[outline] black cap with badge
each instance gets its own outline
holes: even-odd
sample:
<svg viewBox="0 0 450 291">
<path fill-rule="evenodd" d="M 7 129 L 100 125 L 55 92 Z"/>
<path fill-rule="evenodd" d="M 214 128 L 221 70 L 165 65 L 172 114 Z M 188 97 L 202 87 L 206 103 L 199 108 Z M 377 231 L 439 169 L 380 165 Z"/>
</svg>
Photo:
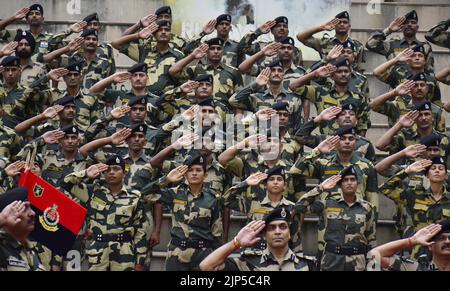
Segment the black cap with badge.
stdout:
<svg viewBox="0 0 450 291">
<path fill-rule="evenodd" d="M 106 161 L 106 165 L 110 166 L 114 166 L 116 165 L 120 166 L 124 171 L 125 169 L 125 162 L 123 158 L 121 156 L 117 155 L 111 155 Z"/>
</svg>

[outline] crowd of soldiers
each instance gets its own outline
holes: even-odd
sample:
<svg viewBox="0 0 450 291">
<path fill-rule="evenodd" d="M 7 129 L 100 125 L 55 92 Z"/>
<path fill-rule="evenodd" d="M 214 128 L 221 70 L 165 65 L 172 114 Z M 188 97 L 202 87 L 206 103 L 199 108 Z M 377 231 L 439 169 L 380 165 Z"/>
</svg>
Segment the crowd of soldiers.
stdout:
<svg viewBox="0 0 450 291">
<path fill-rule="evenodd" d="M 441 101 L 440 82 L 450 86 L 450 67 L 437 73 L 431 45 L 418 40 L 419 18 L 415 11 L 395 19 L 385 30 L 373 33 L 365 45 L 350 36 L 351 18 L 348 12 L 342 12 L 328 22 L 297 34 L 297 40 L 318 52 L 322 60 L 305 69 L 302 53 L 290 36 L 288 17 L 281 16 L 267 22 L 237 41 L 230 39 L 232 17 L 226 13 L 208 22 L 198 36 L 188 40 L 172 33 L 172 9 L 165 6 L 142 18 L 124 32 L 120 39 L 105 44 L 99 39 L 100 19 L 96 12 L 53 36 L 44 30 L 44 7 L 35 3 L 0 21 L 0 39 L 6 43 L 0 51 L 0 176 L 0 270 L 67 270 L 69 259 L 54 253 L 29 237 L 34 228 L 35 215 L 27 199 L 27 190 L 18 186 L 18 178 L 26 167 L 87 209 L 88 215 L 73 247 L 91 270 L 149 270 L 153 247 L 161 243 L 163 213 L 171 213 L 170 243 L 167 247 L 166 269 L 173 271 L 216 270 L 334 270 L 361 271 L 370 269 L 397 270 L 450 270 L 450 188 L 449 184 L 450 148 L 443 112 L 450 111 L 450 104 Z M 380 194 L 389 197 L 397 206 L 396 229 L 402 239 L 378 247 L 376 231 Z M 379 97 L 370 95 L 368 80 L 363 71 L 366 49 L 387 58 L 372 73 L 392 88 Z M 314 257 L 304 254 L 304 225 L 306 217 L 318 217 L 318 254 Z M 371 127 L 371 110 L 388 116 L 389 128 L 374 144 L 365 136 Z M 425 36 L 429 42 L 450 49 L 449 19 L 432 28 Z M 229 237 L 231 213 L 245 215 L 248 224 L 233 238 Z M 137 63 L 126 70 L 116 71 L 114 48 Z M 24 18 L 30 29 L 7 30 L 7 26 Z M 390 154 L 376 163 L 375 148 Z M 258 37 L 271 33 L 273 42 L 261 42 Z M 378 183 L 378 174 L 386 177 L 385 183 Z M 31 165 L 24 162 L 36 153 Z M 335 31 L 317 38 L 316 33 Z M 312 186 L 309 179 L 315 179 L 319 182 Z M 317 115 L 310 114 L 313 104 Z M 402 37 L 389 37 L 400 32 Z"/>
</svg>

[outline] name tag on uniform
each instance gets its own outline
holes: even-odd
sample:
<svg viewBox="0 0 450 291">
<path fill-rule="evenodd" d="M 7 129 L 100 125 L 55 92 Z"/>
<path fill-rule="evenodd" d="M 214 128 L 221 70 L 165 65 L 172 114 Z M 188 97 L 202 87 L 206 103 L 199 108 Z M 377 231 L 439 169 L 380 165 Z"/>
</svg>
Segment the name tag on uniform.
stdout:
<svg viewBox="0 0 450 291">
<path fill-rule="evenodd" d="M 323 173 L 326 175 L 336 175 L 340 173 L 340 171 L 338 170 L 327 170 Z"/>
<path fill-rule="evenodd" d="M 421 200 L 417 199 L 414 201 L 419 204 L 426 205 L 431 205 L 434 203 L 430 201 Z"/>
<path fill-rule="evenodd" d="M 342 208 L 334 208 L 330 207 L 326 209 L 328 213 L 329 212 L 336 212 L 338 213 L 343 212 L 344 209 Z"/>
<path fill-rule="evenodd" d="M 26 267 L 28 266 L 26 262 L 22 260 L 19 260 L 15 258 L 10 257 L 8 260 L 8 265 L 11 266 L 24 268 L 28 268 Z"/>
<path fill-rule="evenodd" d="M 187 205 L 187 201 L 175 199 L 173 201 L 174 204 Z"/>
<path fill-rule="evenodd" d="M 254 213 L 258 214 L 262 214 L 264 215 L 270 213 L 270 210 L 259 208 L 260 209 L 256 209 L 255 208 Z"/>
<path fill-rule="evenodd" d="M 106 202 L 97 197 L 94 197 L 93 200 L 94 201 L 100 205 L 106 206 L 107 204 Z"/>
</svg>

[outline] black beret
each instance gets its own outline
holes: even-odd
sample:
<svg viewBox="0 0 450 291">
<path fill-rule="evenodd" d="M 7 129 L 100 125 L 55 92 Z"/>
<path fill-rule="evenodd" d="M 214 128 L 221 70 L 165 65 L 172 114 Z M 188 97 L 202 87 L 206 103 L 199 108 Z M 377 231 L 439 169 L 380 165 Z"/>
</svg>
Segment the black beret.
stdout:
<svg viewBox="0 0 450 291">
<path fill-rule="evenodd" d="M 81 37 L 83 37 L 84 38 L 92 35 L 96 37 L 97 39 L 98 37 L 98 31 L 94 29 L 90 29 L 83 31 L 81 35 Z"/>
<path fill-rule="evenodd" d="M 284 16 L 279 16 L 281 17 L 277 17 L 274 21 L 277 23 L 275 24 L 283 23 L 288 24 L 289 22 L 288 23 L 288 18 Z"/>
<path fill-rule="evenodd" d="M 285 178 L 285 172 L 284 167 L 280 166 L 276 166 L 269 169 L 266 171 L 267 177 L 268 178 L 272 176 L 282 176 L 284 180 Z"/>
<path fill-rule="evenodd" d="M 426 75 L 424 73 L 421 73 L 411 76 L 410 80 L 415 81 L 426 81 Z"/>
<path fill-rule="evenodd" d="M 418 16 L 416 11 L 414 10 L 411 11 L 405 15 L 406 20 L 414 20 L 418 21 Z"/>
<path fill-rule="evenodd" d="M 348 40 L 344 42 L 340 45 L 342 45 L 344 49 L 351 49 L 354 53 L 355 49 L 355 46 L 353 42 Z"/>
<path fill-rule="evenodd" d="M 59 99 L 54 102 L 54 105 L 60 105 L 65 106 L 69 104 L 75 104 L 75 98 L 72 96 L 66 96 L 64 97 Z"/>
<path fill-rule="evenodd" d="M 283 65 L 281 61 L 277 58 L 264 66 L 267 68 L 272 68 L 279 67 L 283 68 Z"/>
<path fill-rule="evenodd" d="M 224 45 L 224 40 L 223 40 L 219 38 L 213 38 L 205 42 L 210 46 L 216 45 L 221 46 L 223 47 Z"/>
<path fill-rule="evenodd" d="M 148 69 L 148 65 L 144 63 L 138 63 L 131 67 L 128 71 L 129 73 L 133 73 L 142 72 L 147 73 Z"/>
<path fill-rule="evenodd" d="M 16 201 L 27 201 L 28 199 L 28 189 L 26 188 L 15 188 L 15 189 L 8 191 L 0 196 L 0 212 L 4 210 L 7 206 Z"/>
<path fill-rule="evenodd" d="M 73 125 L 70 125 L 66 126 L 60 129 L 60 131 L 64 132 L 66 134 L 77 134 L 77 135 L 79 134 L 79 130 L 77 126 Z"/>
<path fill-rule="evenodd" d="M 285 37 L 280 40 L 278 42 L 282 44 L 288 44 L 294 46 L 295 46 L 295 42 L 293 38 L 289 37 Z"/>
<path fill-rule="evenodd" d="M 341 106 L 342 112 L 347 111 L 345 110 L 350 110 L 355 112 L 356 113 L 358 109 L 358 107 L 355 103 L 351 102 L 347 102 L 345 103 Z"/>
<path fill-rule="evenodd" d="M 125 162 L 123 158 L 121 156 L 117 155 L 111 155 L 106 161 L 106 165 L 111 166 L 116 165 L 121 166 L 124 171 L 125 169 Z"/>
<path fill-rule="evenodd" d="M 81 73 L 83 68 L 84 61 L 80 61 L 73 59 L 72 59 L 66 67 L 66 69 L 70 72 L 76 71 L 77 72 Z"/>
<path fill-rule="evenodd" d="M 35 39 L 31 33 L 32 32 L 26 31 L 24 31 L 20 29 L 18 29 L 14 41 L 20 42 L 23 39 L 27 40 L 27 41 L 30 46 L 32 51 L 34 51 L 36 46 L 36 42 Z"/>
<path fill-rule="evenodd" d="M 350 16 L 348 12 L 346 11 L 344 11 L 340 13 L 335 16 L 335 18 L 340 19 L 346 19 L 350 20 Z"/>
<path fill-rule="evenodd" d="M 332 61 L 332 65 L 333 65 L 338 68 L 344 66 L 351 68 L 351 66 L 350 62 L 346 59 L 339 59 L 337 60 L 333 62 Z"/>
<path fill-rule="evenodd" d="M 450 232 L 450 219 L 446 219 L 448 220 L 445 220 L 438 223 L 442 226 L 441 231 L 434 236 L 433 239 L 440 235 L 444 233 L 446 233 Z"/>
<path fill-rule="evenodd" d="M 441 137 L 439 135 L 435 134 L 431 134 L 426 136 L 422 138 L 421 138 L 420 142 L 421 144 L 426 146 L 427 147 L 436 146 L 440 146 L 441 141 Z"/>
<path fill-rule="evenodd" d="M 414 52 L 418 52 L 424 54 L 422 55 L 426 55 L 424 44 L 422 43 L 423 44 L 419 44 L 415 46 L 412 48 L 411 48 Z"/>
<path fill-rule="evenodd" d="M 265 221 L 266 225 L 266 228 L 271 222 L 276 221 L 285 221 L 288 223 L 290 223 L 291 215 L 289 210 L 284 207 L 280 207 L 276 208 L 269 213 L 264 216 L 262 220 Z"/>
<path fill-rule="evenodd" d="M 355 176 L 357 180 L 358 178 L 357 173 L 353 166 L 350 166 L 341 171 L 340 176 L 341 174 L 341 178 L 340 182 L 342 182 L 346 176 Z"/>
<path fill-rule="evenodd" d="M 200 100 L 196 103 L 200 106 L 206 106 L 215 107 L 214 100 L 211 98 L 205 98 L 207 99 Z"/>
<path fill-rule="evenodd" d="M 341 137 L 347 134 L 350 134 L 356 136 L 356 127 L 349 125 L 347 125 L 340 128 L 336 131 L 336 135 Z"/>
<path fill-rule="evenodd" d="M 413 111 L 420 111 L 431 110 L 432 106 L 431 108 L 431 102 L 427 101 L 423 101 L 425 102 L 422 102 L 418 104 L 414 107 Z"/>
<path fill-rule="evenodd" d="M 4 67 L 18 67 L 20 66 L 20 62 L 18 57 L 16 56 L 7 56 L 1 61 L 0 65 Z"/>
<path fill-rule="evenodd" d="M 157 24 L 159 28 L 166 27 L 170 29 L 171 29 L 171 22 L 167 20 L 160 20 L 155 23 Z"/>
<path fill-rule="evenodd" d="M 192 155 L 187 158 L 184 164 L 185 165 L 189 167 L 191 167 L 195 165 L 199 165 L 206 169 L 206 159 L 201 155 L 199 151 L 194 151 Z"/>
<path fill-rule="evenodd" d="M 200 75 L 196 77 L 194 81 L 199 82 L 207 82 L 213 84 L 213 76 L 208 74 L 204 74 L 206 75 Z"/>
<path fill-rule="evenodd" d="M 44 15 L 44 11 L 43 7 L 39 4 L 34 4 L 29 7 L 30 8 L 30 12 L 26 15 L 28 16 L 28 14 L 32 11 L 38 11 L 42 14 L 40 15 Z"/>
<path fill-rule="evenodd" d="M 147 95 L 142 95 L 144 96 L 134 96 L 129 100 L 128 105 L 129 106 L 131 107 L 137 104 L 141 104 L 146 105 L 147 103 Z"/>
<path fill-rule="evenodd" d="M 158 15 L 167 14 L 172 15 L 172 12 L 170 6 L 163 6 L 159 8 L 155 11 L 155 15 L 160 16 Z"/>
<path fill-rule="evenodd" d="M 146 134 L 148 128 L 146 124 L 136 124 L 132 125 L 128 128 L 132 129 L 132 133 L 133 133 L 137 132 Z"/>
<path fill-rule="evenodd" d="M 289 105 L 288 103 L 283 101 L 279 101 L 279 102 L 274 103 L 271 108 L 277 111 L 288 111 L 289 113 Z"/>
<path fill-rule="evenodd" d="M 97 12 L 96 12 L 94 13 L 93 13 L 85 17 L 83 20 L 84 21 L 88 23 L 94 21 L 95 21 L 99 22 L 99 18 Z"/>
<path fill-rule="evenodd" d="M 231 23 L 232 22 L 232 18 L 231 15 L 227 14 L 221 14 L 223 15 L 219 15 L 216 19 L 217 24 L 218 24 L 223 21 L 226 21 Z"/>
<path fill-rule="evenodd" d="M 436 156 L 438 157 L 434 157 L 431 159 L 432 165 L 438 164 L 440 165 L 444 165 L 446 168 L 446 163 L 444 158 L 440 156 Z"/>
</svg>

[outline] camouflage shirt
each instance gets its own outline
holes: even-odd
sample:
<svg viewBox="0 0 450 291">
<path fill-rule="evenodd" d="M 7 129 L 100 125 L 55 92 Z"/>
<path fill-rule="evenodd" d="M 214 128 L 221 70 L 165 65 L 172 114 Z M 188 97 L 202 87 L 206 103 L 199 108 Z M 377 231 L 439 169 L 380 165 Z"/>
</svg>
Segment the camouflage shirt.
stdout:
<svg viewBox="0 0 450 291">
<path fill-rule="evenodd" d="M 5 87 L 0 87 L 0 101 L 1 109 L 3 112 L 2 120 L 3 118 L 3 124 L 12 129 L 16 128 L 15 126 L 40 112 L 39 109 L 41 100 L 39 98 L 38 89 L 37 87 L 29 88 L 24 87 L 18 83 L 14 89 L 8 91 Z"/>
<path fill-rule="evenodd" d="M 24 246 L 15 239 L 10 235 L 4 232 L 0 232 L 0 271 L 49 271 L 42 265 L 40 260 L 38 256 L 35 252 L 30 246 Z"/>
<path fill-rule="evenodd" d="M 412 48 L 417 45 L 424 44 L 425 51 L 427 58 L 427 63 L 426 67 L 428 72 L 434 72 L 435 66 L 435 62 L 431 46 L 426 42 L 422 42 L 414 38 L 410 43 L 404 38 L 394 37 L 387 41 L 386 42 L 386 37 L 390 34 L 386 28 L 383 32 L 377 32 L 371 35 L 369 39 L 366 44 L 366 48 L 371 51 L 378 54 L 385 56 L 389 60 L 394 58 L 404 50 L 408 48 Z"/>
<path fill-rule="evenodd" d="M 448 19 L 447 21 L 443 21 L 439 23 L 439 24 L 432 28 L 426 33 L 425 38 L 430 42 L 439 46 L 444 47 L 450 49 L 450 32 L 447 32 L 448 29 L 450 25 Z"/>
<path fill-rule="evenodd" d="M 113 195 L 105 183 L 100 180 L 93 181 L 93 184 L 88 184 L 84 182 L 87 178 L 87 171 L 73 172 L 64 178 L 63 188 L 79 199 L 85 204 L 88 210 L 88 230 L 94 234 L 128 234 L 133 238 L 132 242 L 135 249 L 136 264 L 144 265 L 144 261 L 147 253 L 147 244 L 145 231 L 143 225 L 145 218 L 140 192 L 135 190 L 129 190 L 124 186 L 119 194 Z"/>
<path fill-rule="evenodd" d="M 142 191 L 146 201 L 156 202 L 160 201 L 169 207 L 172 213 L 172 225 L 171 236 L 183 240 L 187 239 L 194 240 L 205 240 L 213 243 L 213 248 L 218 248 L 221 244 L 222 228 L 222 222 L 221 215 L 223 206 L 223 202 L 207 185 L 203 185 L 202 191 L 199 196 L 194 196 L 191 192 L 190 188 L 185 182 L 174 188 L 169 188 L 165 177 L 162 178 L 147 185 Z"/>
<path fill-rule="evenodd" d="M 317 147 L 320 143 L 327 139 L 329 136 L 323 134 L 317 135 L 313 135 L 312 133 L 318 125 L 312 120 L 302 125 L 293 138 L 301 144 L 313 148 Z M 360 154 L 360 156 L 365 158 L 373 163 L 375 160 L 375 150 L 370 140 L 364 137 L 357 135 L 356 138 L 355 153 Z"/>
<path fill-rule="evenodd" d="M 376 243 L 376 220 L 374 207 L 368 202 L 357 197 L 354 203 L 350 205 L 344 200 L 343 196 L 337 196 L 334 194 L 325 192 L 318 186 L 306 194 L 297 202 L 296 207 L 301 213 L 311 212 L 322 216 L 323 223 L 322 228 L 324 241 L 319 241 L 319 243 L 349 247 L 359 247 L 364 246 L 368 249 L 374 247 Z M 321 264 L 321 270 L 356 270 L 363 271 L 366 267 L 365 254 L 347 256 L 325 251 Z M 314 201 L 316 197 L 320 197 L 319 200 Z"/>
</svg>

